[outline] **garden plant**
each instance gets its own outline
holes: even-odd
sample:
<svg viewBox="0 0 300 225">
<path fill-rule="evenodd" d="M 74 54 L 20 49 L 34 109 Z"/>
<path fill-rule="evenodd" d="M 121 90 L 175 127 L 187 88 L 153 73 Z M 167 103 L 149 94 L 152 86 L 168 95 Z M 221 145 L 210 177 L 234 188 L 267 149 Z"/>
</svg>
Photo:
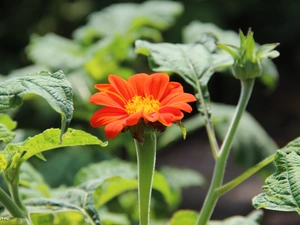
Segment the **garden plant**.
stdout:
<svg viewBox="0 0 300 225">
<path fill-rule="evenodd" d="M 273 89 L 278 76 L 276 68 L 271 59 L 278 57 L 277 43 L 259 45 L 255 42 L 252 30 L 235 32 L 222 30 L 213 24 L 194 21 L 183 30 L 183 43 L 176 44 L 163 42 L 162 33 L 174 23 L 183 10 L 181 3 L 168 1 L 148 1 L 140 4 L 116 4 L 90 15 L 87 24 L 74 31 L 73 39 L 67 39 L 55 34 L 33 35 L 27 49 L 28 57 L 34 62 L 31 66 L 17 70 L 1 78 L 0 89 L 0 137 L 2 149 L 0 153 L 0 172 L 3 185 L 0 189 L 0 202 L 2 206 L 0 224 L 39 225 L 65 224 L 76 225 L 207 225 L 232 225 L 237 224 L 258 225 L 263 217 L 261 209 L 300 212 L 300 139 L 295 139 L 280 149 L 250 114 L 245 111 L 255 83 L 259 82 Z M 214 169 L 205 200 L 198 212 L 190 209 L 178 209 L 181 199 L 181 190 L 186 187 L 203 185 L 203 177 L 197 171 L 169 167 L 155 168 L 156 151 L 176 141 L 189 142 L 188 135 L 205 126 L 214 162 Z M 267 177 L 261 194 L 253 197 L 252 204 L 255 209 L 246 216 L 234 216 L 220 221 L 212 220 L 211 217 L 219 198 L 239 185 L 247 179 L 273 163 L 275 167 L 267 167 L 272 174 Z M 102 151 L 98 161 L 82 166 L 74 175 L 73 185 L 51 187 L 40 172 L 31 164 L 38 164 L 34 157 L 51 164 L 44 155 L 48 151 L 68 157 L 79 147 L 81 152 L 76 157 L 93 156 L 94 152 Z M 34 102 L 33 106 L 40 112 L 39 119 L 46 120 L 58 113 L 61 118 L 60 129 L 50 127 L 42 132 L 31 135 L 29 130 L 22 133 L 13 118 L 28 102 Z M 210 101 L 208 82 L 215 73 L 224 75 L 228 79 L 237 79 L 241 84 L 240 96 L 236 107 Z M 224 183 L 229 154 L 235 154 L 240 164 L 249 167 L 246 171 L 231 181 Z M 119 149 L 126 151 L 129 160 L 121 160 Z M 256 145 L 260 147 L 250 153 L 251 157 L 244 152 Z M 79 122 L 72 128 L 72 118 Z M 145 66 L 146 58 L 149 66 Z"/>
</svg>

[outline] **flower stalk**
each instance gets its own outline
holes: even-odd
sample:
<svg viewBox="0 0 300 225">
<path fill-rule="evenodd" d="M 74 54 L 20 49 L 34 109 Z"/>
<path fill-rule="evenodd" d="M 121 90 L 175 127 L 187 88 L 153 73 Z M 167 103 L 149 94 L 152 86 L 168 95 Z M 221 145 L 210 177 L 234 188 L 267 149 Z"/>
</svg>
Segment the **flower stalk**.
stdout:
<svg viewBox="0 0 300 225">
<path fill-rule="evenodd" d="M 138 195 L 139 213 L 140 217 L 139 219 L 140 225 L 150 225 L 150 207 L 151 199 L 152 185 L 154 174 L 155 163 L 156 155 L 156 135 L 154 131 L 149 129 L 144 132 L 144 143 L 142 144 L 136 140 L 134 140 L 137 154 L 138 172 Z"/>
<path fill-rule="evenodd" d="M 236 111 L 229 128 L 220 150 L 220 153 L 216 161 L 214 172 L 210 187 L 203 206 L 198 219 L 197 225 L 203 225 L 207 224 L 209 220 L 219 197 L 217 190 L 222 184 L 225 171 L 225 168 L 229 153 L 233 140 L 235 134 L 239 123 L 243 113 L 244 112 L 248 102 L 251 95 L 254 84 L 255 79 L 248 79 L 246 80 L 241 80 L 241 92 L 239 101 L 237 106 Z"/>
</svg>

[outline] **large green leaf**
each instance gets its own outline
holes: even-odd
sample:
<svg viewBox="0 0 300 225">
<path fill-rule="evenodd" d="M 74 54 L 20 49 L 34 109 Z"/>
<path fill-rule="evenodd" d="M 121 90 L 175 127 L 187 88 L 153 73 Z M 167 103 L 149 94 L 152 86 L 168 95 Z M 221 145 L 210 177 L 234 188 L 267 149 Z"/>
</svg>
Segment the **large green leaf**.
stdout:
<svg viewBox="0 0 300 225">
<path fill-rule="evenodd" d="M 46 71 L 40 71 L 42 72 L 30 74 L 25 76 L 13 78 L 0 83 L 0 111 L 12 108 L 19 107 L 22 103 L 22 96 L 26 94 L 35 94 L 40 96 L 44 98 L 50 105 L 53 109 L 61 115 L 62 120 L 61 131 L 61 135 L 66 131 L 72 118 L 73 110 L 73 103 L 72 99 L 73 97 L 71 85 L 70 84 L 61 70 L 57 72 L 52 74 Z"/>
<path fill-rule="evenodd" d="M 73 69 L 77 68 L 83 65 L 85 52 L 81 46 L 69 39 L 59 36 L 55 34 L 48 34 L 44 36 L 39 36 L 35 35 L 31 37 L 30 44 L 27 48 L 27 52 L 30 59 L 35 63 L 42 66 L 55 71 L 60 69 L 68 72 Z"/>
<path fill-rule="evenodd" d="M 91 191 L 96 190 L 95 194 L 99 199 L 98 205 L 102 205 L 106 202 L 126 191 L 131 190 L 137 189 L 137 168 L 136 164 L 131 163 L 118 160 L 111 160 L 105 161 L 99 163 L 93 164 L 80 170 L 75 177 L 75 184 L 77 185 L 82 184 L 78 187 Z M 171 206 L 176 203 L 176 198 L 174 198 L 172 191 L 167 181 L 162 174 L 157 171 L 155 171 L 153 182 L 153 189 L 157 190 L 163 196 L 166 203 Z"/>
<path fill-rule="evenodd" d="M 185 81 L 194 87 L 197 95 L 201 99 L 203 95 L 203 99 L 206 103 L 206 105 L 201 105 L 198 110 L 202 111 L 204 107 L 209 113 L 209 94 L 207 88 L 207 84 L 210 78 L 214 72 L 214 67 L 212 55 L 208 49 L 204 45 L 200 44 L 180 44 L 162 43 L 154 44 L 146 41 L 138 40 L 135 42 L 136 52 L 148 56 L 149 65 L 154 71 L 165 72 L 170 72 L 179 74 Z"/>
<path fill-rule="evenodd" d="M 170 221 L 170 225 L 195 225 L 197 222 L 198 215 L 197 212 L 190 210 L 179 210 L 181 211 L 177 211 L 172 217 Z"/>
<path fill-rule="evenodd" d="M 216 41 L 226 44 L 234 45 L 239 47 L 240 43 L 239 34 L 236 32 L 229 30 L 223 30 L 214 24 L 210 23 L 203 23 L 199 21 L 193 21 L 187 26 L 183 29 L 183 39 L 184 43 L 201 43 L 206 36 L 208 34 L 212 35 L 216 37 Z M 262 61 L 263 73 L 260 79 L 265 85 L 272 89 L 276 86 L 279 76 L 277 69 L 271 59 L 267 59 Z M 215 62 L 218 68 L 230 67 L 233 63 L 233 58 L 226 52 L 222 50 L 216 48 L 215 42 L 211 42 L 211 48 L 213 51 L 213 55 Z M 257 49 L 259 46 L 257 43 L 256 45 Z"/>
<path fill-rule="evenodd" d="M 38 213 L 43 214 L 52 214 L 62 212 L 77 212 L 81 213 L 84 217 L 85 222 L 90 225 L 100 225 L 101 223 L 97 212 L 95 208 L 94 209 L 94 204 L 93 195 L 85 190 L 77 188 L 71 188 L 66 191 L 59 199 L 54 199 L 38 198 L 25 200 L 24 202 L 29 213 L 30 214 L 34 214 Z"/>
<path fill-rule="evenodd" d="M 1 165 L 0 169 L 4 169 L 9 166 L 12 162 L 14 157 L 18 154 L 19 156 L 22 154 L 21 162 L 23 162 L 35 155 L 43 159 L 44 159 L 41 153 L 45 151 L 63 147 L 71 146 L 90 145 L 99 145 L 103 147 L 106 146 L 107 143 L 100 140 L 96 137 L 83 131 L 69 128 L 65 134 L 64 133 L 64 138 L 62 144 L 60 141 L 60 133 L 61 133 L 60 129 L 52 129 L 47 130 L 42 133 L 30 138 L 21 143 L 11 143 L 6 146 L 5 150 L 0 151 L 0 157 L 7 160 L 5 164 Z M 16 161 L 15 163 L 20 163 Z"/>
<path fill-rule="evenodd" d="M 284 211 L 294 211 L 300 213 L 300 138 L 297 138 L 282 149 L 278 150 L 275 156 L 274 162 L 277 168 L 277 171 L 266 179 L 263 187 L 264 193 L 260 194 L 253 198 L 253 206 L 256 208 L 263 208 L 271 210 Z"/>
<path fill-rule="evenodd" d="M 183 9 L 182 5 L 178 2 L 164 1 L 148 1 L 141 4 L 132 3 L 114 4 L 98 12 L 96 12 L 90 15 L 87 25 L 84 26 L 76 31 L 74 35 L 76 39 L 86 42 L 91 42 L 93 38 L 97 37 L 110 36 L 117 34 L 127 34 L 134 38 L 138 38 L 136 35 L 140 37 L 142 35 L 146 37 L 153 37 L 153 34 L 157 35 L 156 29 L 163 30 L 171 26 L 175 22 L 175 18 L 182 13 Z"/>
</svg>

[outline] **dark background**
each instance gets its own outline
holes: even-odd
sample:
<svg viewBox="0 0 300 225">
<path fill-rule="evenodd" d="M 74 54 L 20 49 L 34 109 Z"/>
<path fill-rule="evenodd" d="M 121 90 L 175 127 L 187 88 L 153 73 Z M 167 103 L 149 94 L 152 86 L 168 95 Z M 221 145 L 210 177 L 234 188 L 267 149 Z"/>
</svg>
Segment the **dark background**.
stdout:
<svg viewBox="0 0 300 225">
<path fill-rule="evenodd" d="M 260 44 L 276 42 L 280 43 L 278 49 L 281 54 L 274 62 L 277 66 L 280 76 L 277 88 L 271 93 L 261 84 L 257 83 L 247 110 L 258 120 L 280 147 L 300 135 L 300 106 L 298 98 L 300 93 L 299 89 L 300 79 L 300 46 L 299 42 L 300 36 L 300 1 L 229 0 L 225 1 L 219 0 L 194 1 L 181 1 L 186 9 L 177 21 L 176 25 L 163 33 L 165 41 L 174 43 L 181 42 L 181 29 L 195 19 L 204 22 L 213 22 L 223 29 L 235 30 L 242 29 L 245 33 L 250 26 L 254 32 L 255 40 Z M 73 30 L 86 23 L 86 18 L 89 13 L 99 10 L 114 3 L 133 2 L 139 3 L 144 1 L 74 0 L 1 0 L 0 5 L 0 74 L 8 74 L 11 70 L 23 67 L 32 63 L 26 58 L 25 48 L 28 44 L 30 35 L 36 33 L 41 35 L 52 32 L 65 37 L 70 38 Z M 186 148 L 186 154 L 183 161 L 179 153 L 180 145 L 161 153 L 158 159 L 158 164 L 166 164 L 194 168 L 200 171 L 209 178 L 212 170 L 213 163 L 208 148 L 205 132 L 200 131 L 191 137 L 190 148 Z M 244 215 L 252 211 L 251 197 L 261 192 L 262 181 L 255 176 L 245 183 L 239 188 L 222 197 L 212 218 L 219 219 L 236 214 Z M 239 91 L 239 82 L 234 79 L 226 79 L 217 75 L 210 81 L 209 86 L 212 100 L 229 104 L 236 104 Z M 300 224 L 300 219 L 296 213 L 270 212 L 266 210 L 263 224 L 268 225 L 287 224 L 285 225 Z M 190 208 L 199 209 L 205 193 L 205 188 L 197 198 L 192 194 L 194 189 L 184 192 L 182 208 Z M 240 168 L 233 166 L 229 166 L 229 177 L 239 174 Z M 199 135 L 205 144 L 199 145 Z M 202 148 L 201 153 L 195 149 Z M 203 159 L 195 161 L 195 157 Z"/>
</svg>

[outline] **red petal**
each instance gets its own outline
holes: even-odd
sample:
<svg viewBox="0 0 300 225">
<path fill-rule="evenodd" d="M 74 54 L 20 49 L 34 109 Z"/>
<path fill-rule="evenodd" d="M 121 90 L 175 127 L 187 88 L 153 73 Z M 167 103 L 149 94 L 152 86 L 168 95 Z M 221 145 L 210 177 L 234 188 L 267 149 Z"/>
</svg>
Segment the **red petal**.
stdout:
<svg viewBox="0 0 300 225">
<path fill-rule="evenodd" d="M 90 120 L 90 122 L 91 126 L 96 127 L 104 126 L 105 125 L 110 123 L 114 121 L 123 119 L 127 117 L 127 113 L 123 110 L 109 107 L 106 107 L 99 110 L 95 113 L 93 115 Z"/>
<path fill-rule="evenodd" d="M 144 90 L 144 85 L 145 81 L 149 78 L 149 75 L 144 73 L 139 73 L 141 74 L 136 74 L 132 76 L 128 79 L 128 82 L 131 84 L 137 95 L 145 97 Z"/>
<path fill-rule="evenodd" d="M 194 95 L 187 93 L 174 93 L 172 94 L 171 94 L 161 101 L 161 105 L 167 105 L 178 102 L 192 102 L 196 101 L 196 99 Z"/>
<path fill-rule="evenodd" d="M 155 74 L 151 74 L 145 83 L 145 94 L 150 95 L 151 95 L 155 98 L 154 99 L 160 100 L 161 97 L 164 93 L 165 89 L 167 86 L 169 82 L 169 75 L 164 73 L 153 73 Z"/>
<path fill-rule="evenodd" d="M 118 95 L 112 92 L 98 92 L 91 96 L 90 101 L 91 103 L 100 105 L 112 107 L 119 108 L 123 108 L 125 103 L 123 99 Z"/>
<path fill-rule="evenodd" d="M 125 126 L 124 120 L 119 120 L 112 122 L 106 125 L 104 129 L 105 134 L 107 137 L 108 138 L 113 138 L 117 136 L 122 130 Z"/>
<path fill-rule="evenodd" d="M 169 126 L 174 122 L 182 119 L 184 115 L 183 114 L 179 109 L 177 109 L 170 107 L 166 107 L 159 110 L 159 122 L 167 126 Z"/>
<path fill-rule="evenodd" d="M 126 101 L 130 99 L 134 96 L 136 95 L 136 94 L 133 88 L 127 81 L 122 78 L 115 75 L 109 75 L 108 79 L 110 83 L 117 93 L 125 99 L 123 100 L 127 100 Z"/>
<path fill-rule="evenodd" d="M 141 117 L 142 113 L 140 112 L 142 111 L 138 112 L 129 116 L 126 120 L 125 122 L 126 126 L 132 126 L 136 125 L 139 121 Z"/>
</svg>

